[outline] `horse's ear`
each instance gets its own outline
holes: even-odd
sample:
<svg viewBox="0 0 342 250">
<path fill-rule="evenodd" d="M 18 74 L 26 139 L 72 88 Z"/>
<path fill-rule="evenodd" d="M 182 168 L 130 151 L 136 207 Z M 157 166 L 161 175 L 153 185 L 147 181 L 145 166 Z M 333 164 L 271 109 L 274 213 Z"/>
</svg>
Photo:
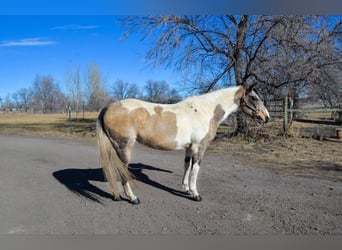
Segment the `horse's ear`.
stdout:
<svg viewBox="0 0 342 250">
<path fill-rule="evenodd" d="M 248 87 L 247 88 L 247 93 L 251 92 L 256 86 L 258 83 L 259 82 L 254 82 L 253 84 Z"/>
</svg>

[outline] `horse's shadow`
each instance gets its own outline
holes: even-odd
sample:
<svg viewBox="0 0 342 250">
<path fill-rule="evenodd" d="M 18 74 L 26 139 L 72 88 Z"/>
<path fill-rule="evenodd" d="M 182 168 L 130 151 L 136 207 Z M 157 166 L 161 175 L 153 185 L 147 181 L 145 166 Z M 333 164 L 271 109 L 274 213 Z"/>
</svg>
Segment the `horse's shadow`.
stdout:
<svg viewBox="0 0 342 250">
<path fill-rule="evenodd" d="M 102 168 L 92 169 L 74 169 L 70 168 L 57 171 L 52 174 L 54 177 L 56 179 L 65 186 L 72 192 L 76 194 L 84 197 L 91 200 L 102 204 L 100 197 L 101 198 L 113 199 L 113 196 L 107 192 L 92 184 L 90 181 L 106 182 L 106 180 L 103 173 Z M 140 163 L 133 163 L 129 165 L 129 169 L 137 181 L 143 183 L 170 193 L 174 195 L 186 198 L 191 199 L 191 198 L 183 192 L 161 184 L 149 178 L 149 176 L 142 171 L 144 170 L 159 171 L 168 173 L 172 173 L 172 171 L 162 169 Z M 128 201 L 128 200 L 124 198 L 122 199 Z"/>
</svg>

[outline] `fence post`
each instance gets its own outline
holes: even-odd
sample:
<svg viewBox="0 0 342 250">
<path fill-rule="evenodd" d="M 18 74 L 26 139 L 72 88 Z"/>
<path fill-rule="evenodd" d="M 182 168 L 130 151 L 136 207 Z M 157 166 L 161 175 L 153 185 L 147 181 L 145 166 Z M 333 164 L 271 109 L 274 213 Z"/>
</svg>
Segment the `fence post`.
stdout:
<svg viewBox="0 0 342 250">
<path fill-rule="evenodd" d="M 283 127 L 284 133 L 287 133 L 288 127 L 288 98 L 286 95 L 284 98 L 284 109 L 283 107 L 284 113 L 284 118 Z"/>
<path fill-rule="evenodd" d="M 68 109 L 69 121 L 69 132 L 71 136 L 73 133 L 72 121 L 71 116 L 71 108 L 69 105 Z"/>
<path fill-rule="evenodd" d="M 293 118 L 293 113 L 292 109 L 293 111 L 294 102 L 292 98 L 290 97 L 289 96 L 288 101 L 289 108 L 287 109 L 289 113 L 288 119 L 288 123 L 292 122 Z"/>
</svg>

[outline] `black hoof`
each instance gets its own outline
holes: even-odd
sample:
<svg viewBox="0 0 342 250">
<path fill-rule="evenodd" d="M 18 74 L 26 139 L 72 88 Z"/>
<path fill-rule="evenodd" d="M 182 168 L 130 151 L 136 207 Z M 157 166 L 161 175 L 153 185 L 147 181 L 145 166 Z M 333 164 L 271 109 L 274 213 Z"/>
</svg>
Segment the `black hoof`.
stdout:
<svg viewBox="0 0 342 250">
<path fill-rule="evenodd" d="M 192 195 L 191 191 L 187 190 L 188 191 L 184 191 L 184 194 L 190 196 Z"/>
<path fill-rule="evenodd" d="M 202 201 L 202 197 L 199 195 L 197 195 L 193 197 L 194 200 L 199 202 Z"/>
<path fill-rule="evenodd" d="M 135 199 L 130 201 L 131 204 L 136 205 L 140 204 L 140 202 L 139 198 L 137 198 Z"/>
</svg>

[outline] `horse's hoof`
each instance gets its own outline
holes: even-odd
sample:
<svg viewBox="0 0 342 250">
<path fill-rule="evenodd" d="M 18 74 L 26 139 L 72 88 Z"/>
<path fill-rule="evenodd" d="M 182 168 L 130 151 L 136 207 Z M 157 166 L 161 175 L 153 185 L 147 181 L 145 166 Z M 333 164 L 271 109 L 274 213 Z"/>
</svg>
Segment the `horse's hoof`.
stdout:
<svg viewBox="0 0 342 250">
<path fill-rule="evenodd" d="M 191 191 L 187 190 L 188 191 L 184 191 L 184 194 L 190 196 L 192 195 Z"/>
<path fill-rule="evenodd" d="M 113 201 L 121 201 L 121 196 L 117 197 L 112 197 Z"/>
<path fill-rule="evenodd" d="M 202 197 L 199 195 L 197 195 L 193 197 L 194 200 L 199 202 L 202 201 Z"/>
<path fill-rule="evenodd" d="M 140 204 L 140 199 L 138 198 L 135 199 L 130 201 L 131 204 L 136 205 Z"/>
</svg>

